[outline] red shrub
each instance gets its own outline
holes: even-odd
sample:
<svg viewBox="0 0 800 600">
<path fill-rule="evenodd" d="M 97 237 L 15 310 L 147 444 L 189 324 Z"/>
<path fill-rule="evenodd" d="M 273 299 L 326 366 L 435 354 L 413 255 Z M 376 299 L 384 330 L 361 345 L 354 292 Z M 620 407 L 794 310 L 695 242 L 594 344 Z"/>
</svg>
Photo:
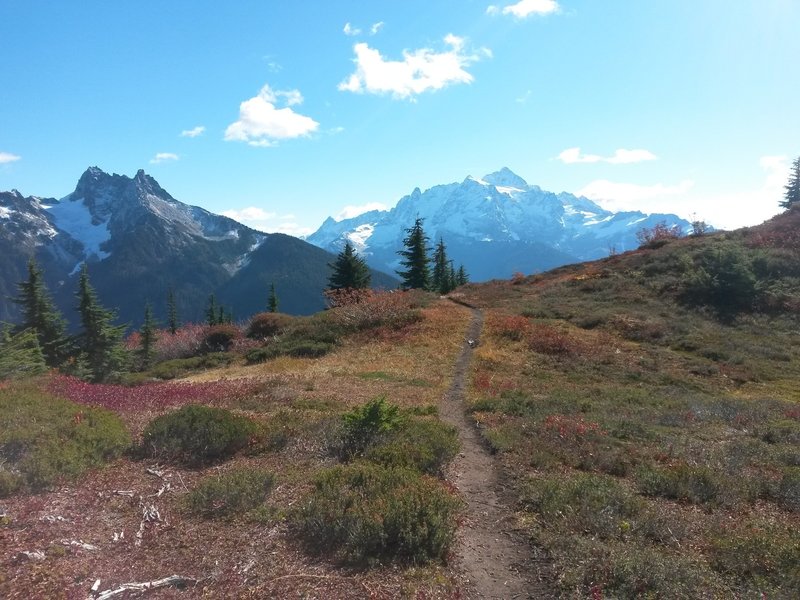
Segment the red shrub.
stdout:
<svg viewBox="0 0 800 600">
<path fill-rule="evenodd" d="M 159 410 L 167 407 L 192 403 L 210 404 L 246 398 L 257 393 L 263 386 L 256 381 L 247 379 L 227 380 L 199 383 L 178 382 L 150 383 L 133 387 L 105 384 L 92 384 L 70 376 L 58 374 L 52 377 L 48 384 L 48 391 L 59 397 L 84 405 L 98 406 L 117 411 Z"/>
<path fill-rule="evenodd" d="M 522 340 L 530 330 L 530 322 L 526 317 L 520 316 L 506 316 L 496 318 L 492 324 L 492 328 L 502 337 L 518 341 Z"/>
<path fill-rule="evenodd" d="M 567 334 L 552 326 L 543 324 L 535 324 L 531 329 L 527 339 L 529 349 L 543 354 L 554 355 L 568 355 L 577 352 L 577 344 Z"/>
<path fill-rule="evenodd" d="M 643 228 L 637 231 L 636 235 L 641 247 L 658 247 L 663 245 L 668 241 L 682 237 L 682 232 L 679 225 L 668 226 L 666 221 L 660 221 L 651 228 Z"/>
<path fill-rule="evenodd" d="M 231 324 L 223 324 L 210 327 L 205 333 L 202 345 L 202 351 L 207 352 L 226 352 L 231 348 L 235 340 L 241 337 L 241 332 L 238 327 Z"/>
<path fill-rule="evenodd" d="M 292 321 L 292 317 L 287 314 L 266 312 L 254 315 L 251 320 L 247 328 L 247 337 L 250 338 L 263 340 L 283 333 Z"/>
</svg>

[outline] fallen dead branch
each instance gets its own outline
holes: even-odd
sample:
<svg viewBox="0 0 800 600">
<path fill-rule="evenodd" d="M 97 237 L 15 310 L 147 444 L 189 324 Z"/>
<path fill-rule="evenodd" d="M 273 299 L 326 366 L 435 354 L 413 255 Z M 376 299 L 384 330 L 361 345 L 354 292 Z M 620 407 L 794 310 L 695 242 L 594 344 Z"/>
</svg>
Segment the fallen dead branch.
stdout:
<svg viewBox="0 0 800 600">
<path fill-rule="evenodd" d="M 196 579 L 178 575 L 172 575 L 162 579 L 145 582 L 135 583 L 125 583 L 115 588 L 106 590 L 98 593 L 96 592 L 89 596 L 88 600 L 106 600 L 113 597 L 128 591 L 142 592 L 165 587 L 176 587 L 181 588 L 191 584 L 197 583 Z"/>
</svg>

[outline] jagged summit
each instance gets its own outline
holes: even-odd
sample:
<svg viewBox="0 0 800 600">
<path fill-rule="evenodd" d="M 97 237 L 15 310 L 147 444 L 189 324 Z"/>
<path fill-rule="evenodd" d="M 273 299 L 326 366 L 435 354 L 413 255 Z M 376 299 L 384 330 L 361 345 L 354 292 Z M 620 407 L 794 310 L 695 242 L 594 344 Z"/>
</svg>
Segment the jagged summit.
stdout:
<svg viewBox="0 0 800 600">
<path fill-rule="evenodd" d="M 651 227 L 660 220 L 690 231 L 690 223 L 673 215 L 649 215 L 639 212 L 614 213 L 585 198 L 566 193 L 554 194 L 529 183 L 506 167 L 478 179 L 470 175 L 459 183 L 437 185 L 423 192 L 418 188 L 399 200 L 394 208 L 337 222 L 328 220 L 306 240 L 330 251 L 338 251 L 347 239 L 351 241 L 372 267 L 388 272 L 398 268 L 397 250 L 401 247 L 405 229 L 418 217 L 424 218 L 425 232 L 432 241 L 443 237 L 456 263 L 463 263 L 474 281 L 509 277 L 515 272 L 530 273 L 572 262 L 595 259 L 608 255 L 610 250 L 622 251 L 637 247 L 636 232 L 643 227 Z"/>
<path fill-rule="evenodd" d="M 504 167 L 498 171 L 488 174 L 482 177 L 482 180 L 495 186 L 514 188 L 522 190 L 526 190 L 529 186 L 527 182 L 524 179 L 513 172 L 508 167 Z"/>
</svg>

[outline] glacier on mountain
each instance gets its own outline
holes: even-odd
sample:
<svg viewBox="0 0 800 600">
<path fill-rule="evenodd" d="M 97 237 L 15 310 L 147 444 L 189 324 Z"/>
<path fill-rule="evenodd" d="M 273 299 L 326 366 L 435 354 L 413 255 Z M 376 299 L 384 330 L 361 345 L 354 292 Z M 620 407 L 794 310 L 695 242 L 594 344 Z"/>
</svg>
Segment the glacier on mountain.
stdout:
<svg viewBox="0 0 800 600">
<path fill-rule="evenodd" d="M 508 277 L 514 272 L 534 272 L 571 262 L 600 258 L 614 252 L 629 250 L 638 246 L 637 230 L 665 221 L 669 227 L 675 225 L 687 232 L 691 230 L 689 222 L 669 214 L 647 215 L 638 211 L 616 213 L 606 210 L 591 200 L 564 192 L 556 194 L 530 184 L 506 167 L 482 177 L 467 176 L 462 182 L 435 186 L 423 192 L 418 188 L 399 200 L 395 207 L 386 211 L 374 211 L 339 222 L 329 217 L 317 231 L 305 239 L 329 251 L 339 251 L 346 241 L 350 241 L 372 267 L 390 272 L 399 266 L 399 258 L 396 253 L 401 247 L 406 228 L 418 217 L 424 219 L 424 228 L 432 244 L 444 238 L 451 258 L 464 265 L 474 280 Z"/>
</svg>

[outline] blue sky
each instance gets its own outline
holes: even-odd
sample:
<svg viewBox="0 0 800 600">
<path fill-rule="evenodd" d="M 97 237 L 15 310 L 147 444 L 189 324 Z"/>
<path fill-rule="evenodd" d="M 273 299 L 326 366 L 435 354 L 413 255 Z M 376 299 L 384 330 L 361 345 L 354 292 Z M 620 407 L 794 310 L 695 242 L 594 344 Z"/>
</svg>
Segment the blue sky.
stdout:
<svg viewBox="0 0 800 600">
<path fill-rule="evenodd" d="M 0 189 L 60 198 L 70 192 L 88 165 L 131 176 L 142 167 L 177 199 L 228 215 L 265 230 L 302 234 L 314 230 L 328 215 L 343 216 L 373 205 L 391 206 L 411 190 L 482 175 L 506 166 L 542 189 L 585 194 L 605 206 L 693 215 L 724 228 L 755 224 L 776 213 L 790 162 L 800 153 L 800 89 L 796 63 L 800 53 L 800 3 L 796 0 L 539 0 L 272 1 L 138 0 L 59 2 L 35 0 L 0 0 L 3 47 L 0 68 Z"/>
</svg>

